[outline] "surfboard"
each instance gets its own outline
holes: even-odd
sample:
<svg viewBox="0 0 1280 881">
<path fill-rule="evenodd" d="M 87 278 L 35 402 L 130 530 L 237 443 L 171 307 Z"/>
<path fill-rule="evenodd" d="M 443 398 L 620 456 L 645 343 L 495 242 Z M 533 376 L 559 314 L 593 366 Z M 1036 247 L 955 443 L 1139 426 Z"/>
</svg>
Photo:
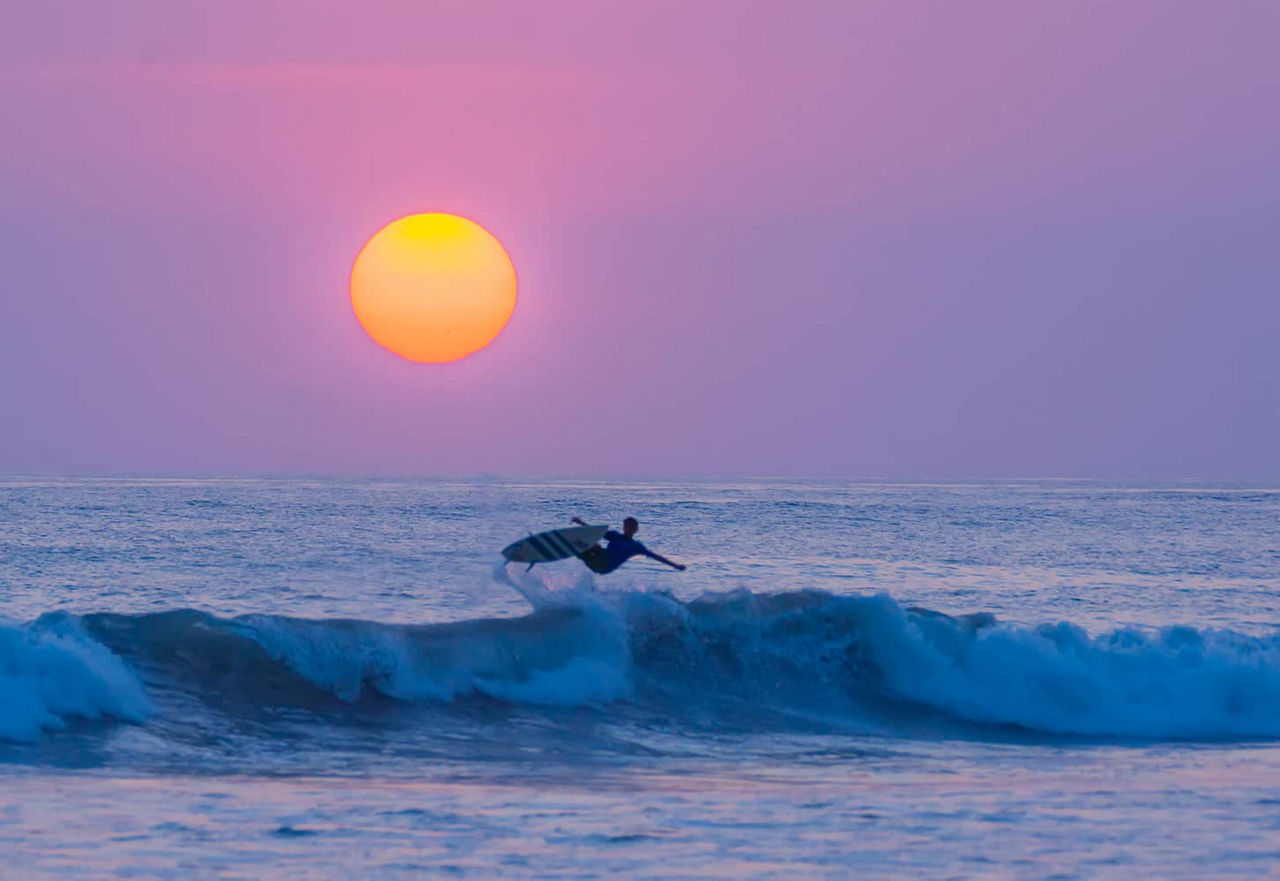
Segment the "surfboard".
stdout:
<svg viewBox="0 0 1280 881">
<path fill-rule="evenodd" d="M 520 562 L 533 564 L 558 560 L 576 556 L 597 543 L 610 527 L 603 525 L 587 525 L 551 530 L 531 535 L 507 546 L 501 553 L 508 562 Z"/>
</svg>

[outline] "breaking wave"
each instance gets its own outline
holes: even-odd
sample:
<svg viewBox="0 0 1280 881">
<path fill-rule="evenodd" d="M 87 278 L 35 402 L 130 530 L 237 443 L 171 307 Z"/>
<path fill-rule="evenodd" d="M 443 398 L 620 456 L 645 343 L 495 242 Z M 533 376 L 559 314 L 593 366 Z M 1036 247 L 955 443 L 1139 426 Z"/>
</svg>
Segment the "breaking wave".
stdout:
<svg viewBox="0 0 1280 881">
<path fill-rule="evenodd" d="M 359 708 L 373 702 L 430 708 L 479 700 L 535 707 L 628 706 L 675 719 L 715 720 L 720 712 L 815 716 L 895 734 L 930 736 L 950 726 L 996 726 L 1038 734 L 1131 738 L 1280 737 L 1280 633 L 1258 638 L 1224 630 L 1172 627 L 1160 630 L 1119 629 L 1096 636 L 1066 622 L 1031 628 L 1002 623 L 985 614 L 958 617 L 902 606 L 887 595 L 852 597 L 813 592 L 715 594 L 687 602 L 656 592 L 541 591 L 522 585 L 536 609 L 526 617 L 414 626 L 254 615 L 225 619 L 190 610 L 142 615 L 47 615 L 27 626 L 0 624 L 0 739 L 29 740 L 72 719 L 109 717 L 142 724 L 162 715 L 147 692 L 181 693 L 222 710 L 250 707 Z"/>
<path fill-rule="evenodd" d="M 11 623 L 0 623 L 0 739 L 18 741 L 35 740 L 44 730 L 65 728 L 69 718 L 96 719 L 106 716 L 139 722 L 150 714 L 150 704 L 140 681 L 115 654 L 86 635 L 75 619 L 55 614 L 27 627 Z"/>
</svg>

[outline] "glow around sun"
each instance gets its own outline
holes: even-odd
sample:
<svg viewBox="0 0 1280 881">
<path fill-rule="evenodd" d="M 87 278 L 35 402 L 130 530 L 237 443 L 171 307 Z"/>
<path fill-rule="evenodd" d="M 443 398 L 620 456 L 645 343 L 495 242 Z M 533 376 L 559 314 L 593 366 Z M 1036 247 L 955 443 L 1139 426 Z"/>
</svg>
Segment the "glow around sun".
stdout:
<svg viewBox="0 0 1280 881">
<path fill-rule="evenodd" d="M 516 277 L 514 267 L 504 248 L 492 234 L 472 221 L 451 214 L 431 213 L 406 216 L 383 227 L 367 242 L 357 256 L 351 274 L 350 290 L 353 309 L 362 326 L 377 343 L 406 359 L 424 364 L 456 361 L 487 346 L 508 323 L 516 303 Z"/>
</svg>

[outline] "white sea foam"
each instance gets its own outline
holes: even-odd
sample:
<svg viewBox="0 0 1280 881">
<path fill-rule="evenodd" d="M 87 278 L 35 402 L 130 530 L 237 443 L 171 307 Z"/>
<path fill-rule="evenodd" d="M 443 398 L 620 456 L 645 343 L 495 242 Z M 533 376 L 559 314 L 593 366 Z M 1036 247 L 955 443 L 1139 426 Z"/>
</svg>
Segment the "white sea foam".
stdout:
<svg viewBox="0 0 1280 881">
<path fill-rule="evenodd" d="M 250 615 L 239 623 L 240 632 L 264 648 L 269 655 L 309 682 L 351 702 L 369 690 L 404 701 L 447 700 L 478 693 L 510 701 L 552 705 L 572 705 L 621 699 L 630 693 L 629 660 L 626 635 L 619 619 L 604 609 L 576 608 L 549 610 L 531 620 L 480 620 L 457 625 L 414 628 L 353 621 L 319 622 Z"/>
<path fill-rule="evenodd" d="M 108 716 L 140 722 L 150 713 L 150 704 L 141 683 L 117 656 L 82 633 L 72 618 L 51 617 L 27 626 L 6 622 L 0 624 L 0 740 L 34 740 L 43 730 L 64 728 L 71 717 L 93 719 Z"/>
<path fill-rule="evenodd" d="M 1120 629 L 1094 636 L 1068 623 L 1026 628 L 997 624 L 970 630 L 945 617 L 911 617 L 888 598 L 881 598 L 867 628 L 868 652 L 883 672 L 884 685 L 893 693 L 972 721 L 1013 724 L 1036 731 L 1105 736 L 1171 737 L 1280 736 L 1280 637 L 1253 637 L 1222 630 L 1173 627 L 1152 631 Z"/>
</svg>

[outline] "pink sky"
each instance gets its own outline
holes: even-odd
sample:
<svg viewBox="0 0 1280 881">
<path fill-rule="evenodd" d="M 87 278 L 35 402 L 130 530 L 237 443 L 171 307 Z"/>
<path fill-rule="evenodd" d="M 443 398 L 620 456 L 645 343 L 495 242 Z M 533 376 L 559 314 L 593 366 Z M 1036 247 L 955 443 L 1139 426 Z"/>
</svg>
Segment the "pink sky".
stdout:
<svg viewBox="0 0 1280 881">
<path fill-rule="evenodd" d="M 0 38 L 0 224 L 7 288 L 0 305 L 0 396 L 11 425 L 0 437 L 0 472 L 469 472 L 1120 477 L 1280 481 L 1280 53 L 1280 5 L 1269 2 L 668 3 L 560 2 L 46 3 L 17 7 Z M 415 211 L 454 211 L 483 223 L 508 246 L 522 283 L 515 317 L 493 346 L 453 366 L 411 365 L 376 347 L 355 323 L 347 298 L 347 271 L 362 242 L 388 219 Z"/>
</svg>

